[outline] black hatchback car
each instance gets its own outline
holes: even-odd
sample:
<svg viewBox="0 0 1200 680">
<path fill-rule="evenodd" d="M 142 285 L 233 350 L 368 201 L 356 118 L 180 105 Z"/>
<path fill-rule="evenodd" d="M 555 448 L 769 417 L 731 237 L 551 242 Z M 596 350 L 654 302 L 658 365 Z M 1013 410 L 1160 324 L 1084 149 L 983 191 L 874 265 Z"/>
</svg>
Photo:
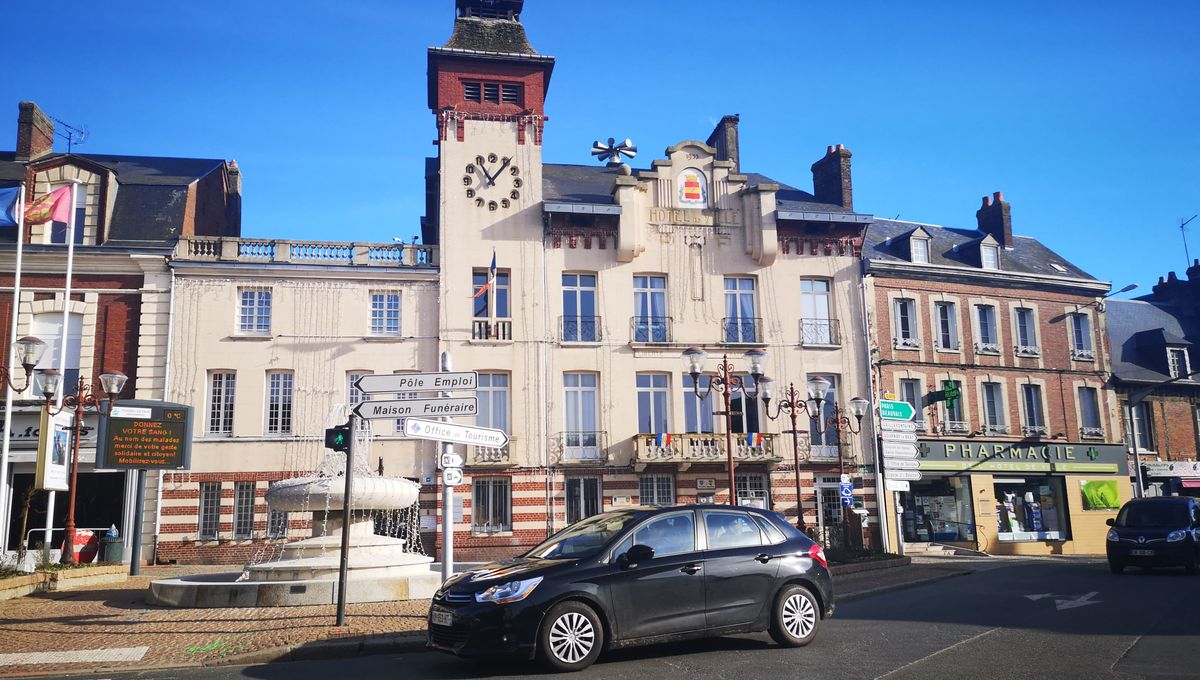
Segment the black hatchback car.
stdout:
<svg viewBox="0 0 1200 680">
<path fill-rule="evenodd" d="M 1115 519 L 1108 519 L 1109 530 L 1106 543 L 1107 557 L 1112 573 L 1121 573 L 1126 566 L 1154 567 L 1181 566 L 1193 574 L 1200 570 L 1200 502 L 1191 497 L 1156 497 L 1130 500 L 1123 506 Z"/>
<path fill-rule="evenodd" d="M 428 647 L 462 656 L 514 655 L 540 659 L 553 670 L 579 670 L 593 663 L 603 649 L 696 637 L 766 631 L 782 646 L 802 646 L 813 640 L 821 620 L 834 613 L 833 588 L 823 549 L 774 513 L 748 508 L 705 505 L 662 508 L 635 507 L 598 514 L 568 527 L 521 556 L 450 577 L 434 595 L 429 614 Z"/>
</svg>

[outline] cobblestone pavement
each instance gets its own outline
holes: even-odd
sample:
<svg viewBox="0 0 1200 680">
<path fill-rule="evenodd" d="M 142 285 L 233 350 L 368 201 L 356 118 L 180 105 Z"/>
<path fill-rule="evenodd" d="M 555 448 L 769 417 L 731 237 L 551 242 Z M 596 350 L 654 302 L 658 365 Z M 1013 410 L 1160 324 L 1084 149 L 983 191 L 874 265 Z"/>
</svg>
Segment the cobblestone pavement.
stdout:
<svg viewBox="0 0 1200 680">
<path fill-rule="evenodd" d="M 398 634 L 423 632 L 428 600 L 348 605 L 345 627 L 336 629 L 334 605 L 274 608 L 175 609 L 146 605 L 145 596 L 150 579 L 207 571 L 228 571 L 229 567 L 197 567 L 144 568 L 142 575 L 121 583 L 62 593 L 44 593 L 0 602 L 0 676 L 58 674 L 104 671 L 127 671 L 224 663 L 251 663 L 299 656 L 298 647 L 309 657 L 350 655 L 374 648 L 385 651 L 399 644 L 423 644 L 421 637 L 397 638 Z M 925 563 L 846 575 L 834 581 L 839 598 L 845 599 L 968 573 L 971 566 Z"/>
</svg>

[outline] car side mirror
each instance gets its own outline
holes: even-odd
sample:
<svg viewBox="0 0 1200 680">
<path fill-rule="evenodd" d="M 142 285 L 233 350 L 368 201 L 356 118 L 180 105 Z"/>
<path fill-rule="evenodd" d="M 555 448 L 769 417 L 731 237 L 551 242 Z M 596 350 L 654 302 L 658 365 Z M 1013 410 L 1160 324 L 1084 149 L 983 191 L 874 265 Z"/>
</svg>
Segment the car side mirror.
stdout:
<svg viewBox="0 0 1200 680">
<path fill-rule="evenodd" d="M 1115 518 L 1114 518 L 1109 517 L 1106 521 L 1106 525 L 1111 527 L 1115 525 Z"/>
<path fill-rule="evenodd" d="M 653 559 L 655 552 L 652 547 L 642 544 L 632 545 L 630 549 L 618 557 L 618 563 L 622 569 L 628 569 L 636 567 L 640 563 Z"/>
</svg>

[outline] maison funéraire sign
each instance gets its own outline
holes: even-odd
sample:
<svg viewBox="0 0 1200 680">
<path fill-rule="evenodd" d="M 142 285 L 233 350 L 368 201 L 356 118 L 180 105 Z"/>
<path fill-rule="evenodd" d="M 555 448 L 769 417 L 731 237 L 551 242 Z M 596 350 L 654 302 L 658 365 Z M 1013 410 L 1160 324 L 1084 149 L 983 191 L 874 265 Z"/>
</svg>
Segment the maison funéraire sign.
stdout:
<svg viewBox="0 0 1200 680">
<path fill-rule="evenodd" d="M 117 402 L 109 416 L 101 419 L 97 440 L 96 469 L 190 469 L 192 421 L 193 408 L 189 405 L 160 401 L 126 400 Z"/>
<path fill-rule="evenodd" d="M 917 446 L 919 454 L 919 469 L 931 471 L 1002 472 L 1116 473 L 1126 469 L 1127 449 L 1121 444 L 996 442 L 979 442 L 963 440 L 920 440 Z"/>
</svg>

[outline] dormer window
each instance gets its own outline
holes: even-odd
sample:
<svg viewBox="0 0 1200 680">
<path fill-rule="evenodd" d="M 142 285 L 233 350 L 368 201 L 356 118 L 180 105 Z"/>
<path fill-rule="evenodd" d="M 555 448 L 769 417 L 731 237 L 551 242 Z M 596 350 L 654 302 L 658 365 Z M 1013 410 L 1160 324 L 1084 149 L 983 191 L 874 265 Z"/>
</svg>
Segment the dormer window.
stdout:
<svg viewBox="0 0 1200 680">
<path fill-rule="evenodd" d="M 982 268 L 992 270 L 1000 270 L 999 247 L 996 245 L 981 244 L 981 258 Z"/>
<path fill-rule="evenodd" d="M 911 261 L 914 263 L 923 263 L 928 264 L 930 261 L 930 239 L 916 236 L 910 238 L 910 249 Z"/>
<path fill-rule="evenodd" d="M 1187 376 L 1191 373 L 1189 358 L 1184 348 L 1167 348 L 1169 376 L 1173 378 L 1183 378 Z"/>
</svg>

